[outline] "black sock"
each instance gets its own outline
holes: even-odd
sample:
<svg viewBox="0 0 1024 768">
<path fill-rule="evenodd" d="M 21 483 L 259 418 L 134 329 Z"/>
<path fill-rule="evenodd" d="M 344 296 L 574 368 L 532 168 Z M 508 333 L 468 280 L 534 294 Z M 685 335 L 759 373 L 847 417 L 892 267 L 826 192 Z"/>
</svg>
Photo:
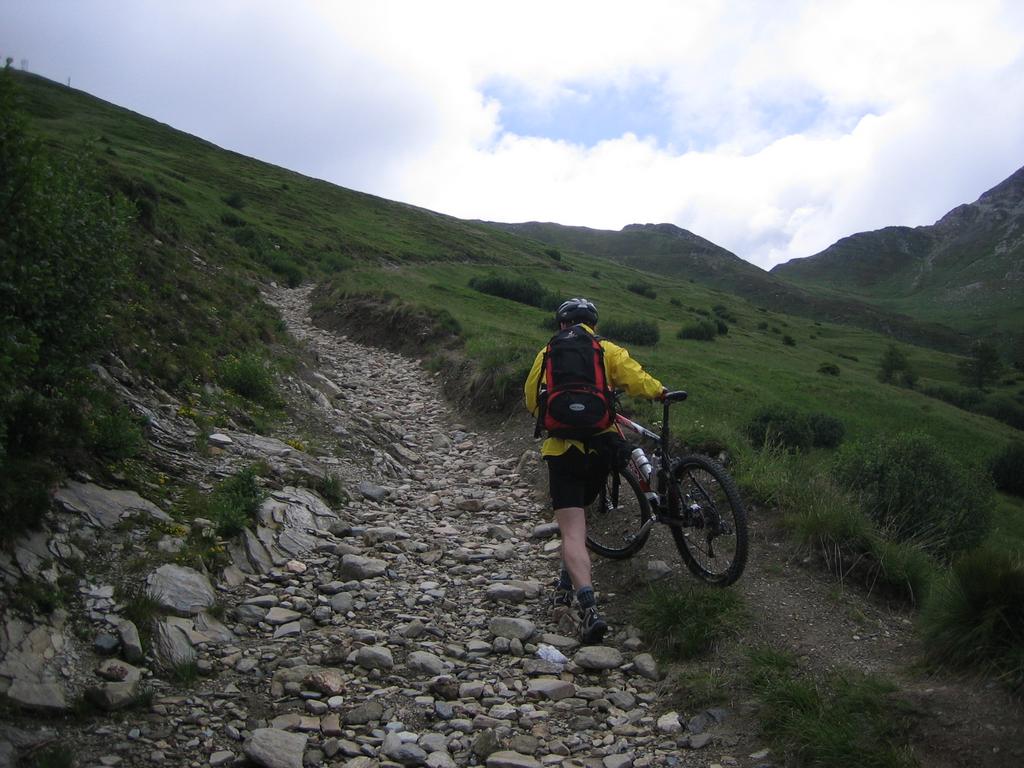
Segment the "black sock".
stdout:
<svg viewBox="0 0 1024 768">
<path fill-rule="evenodd" d="M 577 600 L 581 609 L 585 609 L 596 606 L 596 598 L 592 587 L 588 586 L 582 588 L 577 591 Z"/>
</svg>

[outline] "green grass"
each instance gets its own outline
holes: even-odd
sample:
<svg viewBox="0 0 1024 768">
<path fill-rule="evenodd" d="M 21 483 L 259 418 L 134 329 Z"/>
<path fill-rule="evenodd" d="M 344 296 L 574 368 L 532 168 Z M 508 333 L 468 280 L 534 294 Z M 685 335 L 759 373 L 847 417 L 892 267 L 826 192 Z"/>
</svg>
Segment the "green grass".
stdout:
<svg viewBox="0 0 1024 768">
<path fill-rule="evenodd" d="M 981 548 L 964 555 L 942 579 L 922 612 L 920 623 L 928 660 L 939 666 L 971 669 L 999 677 L 1013 690 L 1024 694 L 1024 557 L 1001 550 Z"/>
<path fill-rule="evenodd" d="M 676 660 L 692 659 L 712 650 L 716 645 L 738 633 L 745 621 L 746 615 L 741 596 L 732 590 L 694 585 L 685 588 L 673 589 L 662 586 L 649 589 L 640 599 L 635 611 L 635 620 L 656 653 L 665 659 Z"/>
<path fill-rule="evenodd" d="M 746 664 L 747 677 L 761 705 L 760 714 L 763 730 L 777 751 L 786 755 L 786 765 L 825 768 L 846 768 L 853 765 L 875 768 L 908 768 L 919 765 L 909 744 L 912 724 L 909 708 L 892 697 L 897 687 L 886 680 L 852 671 L 837 671 L 819 678 L 800 672 L 792 654 L 762 647 L 750 650 Z"/>
<path fill-rule="evenodd" d="M 762 408 L 789 408 L 822 415 L 843 425 L 846 443 L 917 430 L 939 443 L 965 471 L 983 476 L 991 459 L 1020 432 L 983 414 L 964 411 L 918 390 L 959 387 L 958 356 L 898 342 L 918 374 L 917 390 L 878 382 L 879 367 L 892 338 L 863 328 L 775 311 L 759 289 L 741 291 L 747 299 L 714 287 L 717 266 L 740 282 L 761 280 L 755 269 L 705 242 L 703 263 L 667 249 L 680 235 L 649 228 L 627 231 L 615 247 L 644 242 L 654 250 L 647 266 L 704 269 L 675 279 L 642 271 L 621 251 L 588 256 L 600 238 L 582 230 L 552 258 L 551 244 L 352 191 L 238 155 L 41 78 L 16 73 L 33 130 L 56 157 L 77 155 L 90 143 L 107 187 L 124 193 L 138 213 L 131 240 L 131 278 L 113 302 L 114 351 L 133 369 L 194 405 L 201 429 L 223 414 L 254 430 L 266 430 L 276 417 L 273 372 L 287 369 L 288 342 L 280 319 L 259 294 L 270 280 L 292 284 L 304 279 L 324 282 L 316 311 L 318 322 L 422 355 L 452 399 L 476 411 L 506 415 L 520 408 L 522 382 L 534 356 L 552 334 L 550 309 L 475 290 L 470 282 L 490 277 L 542 288 L 546 297 L 587 296 L 597 303 L 602 319 L 643 323 L 659 332 L 657 345 L 633 347 L 633 356 L 668 387 L 688 389 L 691 400 L 673 410 L 673 432 L 682 442 L 712 451 L 724 449 L 751 500 L 782 507 L 800 542 L 830 556 L 839 573 L 847 573 L 851 557 L 871 565 L 865 583 L 892 582 L 916 597 L 926 590 L 935 567 L 918 549 L 890 542 L 834 487 L 819 488 L 814 477 L 830 464 L 832 451 L 814 447 L 793 457 L 751 448 L 741 431 Z M 1011 553 L 1024 550 L 1024 500 L 1000 495 L 987 544 Z M 115 456 L 131 443 L 131 424 L 114 417 L 97 428 L 97 445 Z M 700 319 L 716 322 L 714 343 L 676 338 L 677 329 Z M 1024 390 L 1019 377 L 1005 376 L 989 396 L 1020 402 Z M 26 463 L 17 477 L 39 477 L 43 492 L 55 473 Z M 658 419 L 659 408 L 626 403 L 649 422 Z M 226 392 L 212 396 L 204 385 L 220 381 Z M 629 285 L 650 285 L 644 298 L 628 290 Z M 842 368 L 839 376 L 819 373 L 829 363 Z M 728 333 L 718 333 L 717 321 L 728 322 Z"/>
</svg>

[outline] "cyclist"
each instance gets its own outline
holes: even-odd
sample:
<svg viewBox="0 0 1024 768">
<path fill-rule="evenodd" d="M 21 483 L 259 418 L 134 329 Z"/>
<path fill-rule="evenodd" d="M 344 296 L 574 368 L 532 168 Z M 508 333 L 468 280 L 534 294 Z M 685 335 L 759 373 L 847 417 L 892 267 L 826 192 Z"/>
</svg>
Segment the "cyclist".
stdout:
<svg viewBox="0 0 1024 768">
<path fill-rule="evenodd" d="M 593 502 L 604 485 L 609 471 L 626 463 L 630 449 L 613 426 L 586 441 L 549 437 L 543 443 L 541 452 L 548 466 L 550 495 L 555 518 L 560 528 L 562 563 L 559 577 L 552 600 L 555 607 L 571 608 L 574 594 L 578 605 L 581 640 L 585 643 L 600 643 L 609 627 L 598 612 L 591 577 L 591 564 L 586 545 L 586 521 L 584 508 Z M 632 396 L 662 400 L 666 390 L 659 381 L 647 374 L 625 349 L 595 334 L 598 318 L 597 308 L 590 300 L 577 297 L 563 302 L 556 311 L 556 319 L 562 331 L 578 326 L 598 340 L 603 351 L 605 377 L 608 387 L 624 390 Z M 537 417 L 540 391 L 545 384 L 544 360 L 546 348 L 537 354 L 524 386 L 526 408 Z"/>
</svg>

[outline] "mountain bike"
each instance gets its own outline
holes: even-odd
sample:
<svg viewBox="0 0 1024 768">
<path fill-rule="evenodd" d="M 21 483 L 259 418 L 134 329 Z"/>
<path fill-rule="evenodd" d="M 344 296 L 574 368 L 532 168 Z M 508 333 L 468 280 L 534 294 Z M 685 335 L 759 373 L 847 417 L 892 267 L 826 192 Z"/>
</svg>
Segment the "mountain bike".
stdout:
<svg viewBox="0 0 1024 768">
<path fill-rule="evenodd" d="M 668 526 L 679 554 L 691 573 L 706 583 L 724 587 L 734 583 L 744 571 L 748 550 L 747 516 L 734 481 L 720 464 L 706 456 L 689 454 L 675 459 L 670 452 L 669 414 L 671 405 L 687 399 L 685 390 L 666 393 L 660 435 L 620 414 L 616 414 L 616 427 L 624 439 L 626 430 L 655 445 L 649 458 L 641 446 L 635 447 L 626 465 L 610 472 L 602 490 L 586 510 L 588 547 L 599 555 L 615 559 L 630 558 L 645 545 L 655 524 Z"/>
</svg>

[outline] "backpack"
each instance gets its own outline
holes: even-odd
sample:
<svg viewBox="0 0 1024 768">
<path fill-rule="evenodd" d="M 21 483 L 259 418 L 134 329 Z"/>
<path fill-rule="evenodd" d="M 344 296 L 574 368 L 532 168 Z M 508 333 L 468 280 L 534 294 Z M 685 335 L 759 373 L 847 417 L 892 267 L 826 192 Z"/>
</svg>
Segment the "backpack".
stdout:
<svg viewBox="0 0 1024 768">
<path fill-rule="evenodd" d="M 535 435 L 539 437 L 541 430 L 546 430 L 550 436 L 569 439 L 586 440 L 611 426 L 614 420 L 614 408 L 604 366 L 604 351 L 597 336 L 589 334 L 580 324 L 556 333 L 547 345 L 542 362 L 543 377 L 547 389 L 538 391 L 539 410 Z"/>
</svg>

